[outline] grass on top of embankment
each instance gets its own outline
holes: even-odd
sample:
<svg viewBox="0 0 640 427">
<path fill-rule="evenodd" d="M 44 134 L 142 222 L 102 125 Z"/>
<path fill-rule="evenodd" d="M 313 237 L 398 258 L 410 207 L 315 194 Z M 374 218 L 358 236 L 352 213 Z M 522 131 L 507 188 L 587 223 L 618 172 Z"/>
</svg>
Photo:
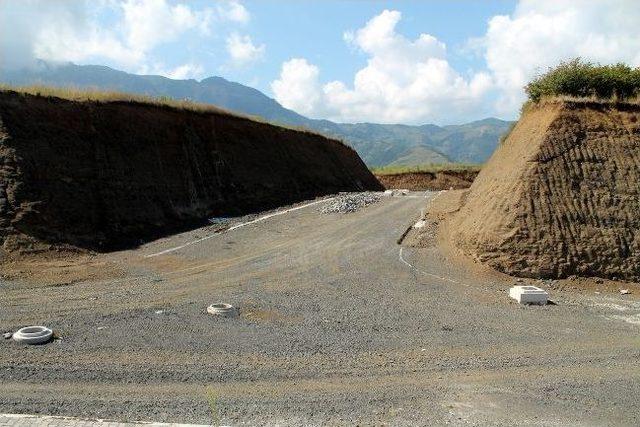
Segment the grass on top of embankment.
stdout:
<svg viewBox="0 0 640 427">
<path fill-rule="evenodd" d="M 370 170 L 377 175 L 391 175 L 409 173 L 432 173 L 448 171 L 453 171 L 457 172 L 464 171 L 469 171 L 478 172 L 481 168 L 483 164 L 469 163 L 444 163 L 440 164 L 430 164 L 415 166 L 395 166 L 375 167 Z"/>
<path fill-rule="evenodd" d="M 305 133 L 318 135 L 328 139 L 336 140 L 346 145 L 344 141 L 334 137 L 330 137 L 319 132 L 302 126 L 292 126 L 280 123 L 272 122 L 260 116 L 248 115 L 224 109 L 212 104 L 197 102 L 187 99 L 177 99 L 166 96 L 154 96 L 130 93 L 113 90 L 106 90 L 97 88 L 61 87 L 41 85 L 15 86 L 0 83 L 0 92 L 12 92 L 50 98 L 58 98 L 71 101 L 82 102 L 113 103 L 127 103 L 165 107 L 181 111 L 190 111 L 200 113 L 213 113 L 241 118 L 286 129 Z"/>
<path fill-rule="evenodd" d="M 536 103 L 545 98 L 552 97 L 566 97 L 582 99 L 588 99 L 592 101 L 620 102 L 637 103 L 640 99 L 640 67 L 633 68 L 623 63 L 608 65 L 596 64 L 577 58 L 567 62 L 562 62 L 558 65 L 537 76 L 525 86 L 525 90 L 530 100 Z"/>
<path fill-rule="evenodd" d="M 16 86 L 0 84 L 0 91 L 9 91 L 43 97 L 53 97 L 72 101 L 83 102 L 96 102 L 100 103 L 121 102 L 126 102 L 169 107 L 180 110 L 186 110 L 200 112 L 212 112 L 242 117 L 246 117 L 218 107 L 210 104 L 200 103 L 189 100 L 180 100 L 165 96 L 154 97 L 146 95 L 129 93 L 112 90 L 106 90 L 95 88 L 59 87 L 40 85 Z"/>
</svg>

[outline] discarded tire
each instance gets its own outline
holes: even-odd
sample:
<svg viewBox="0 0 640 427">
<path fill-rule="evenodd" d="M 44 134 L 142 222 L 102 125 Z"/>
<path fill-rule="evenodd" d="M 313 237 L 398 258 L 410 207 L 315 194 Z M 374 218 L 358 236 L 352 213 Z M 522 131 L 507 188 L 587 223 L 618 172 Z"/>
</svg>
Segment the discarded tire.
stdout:
<svg viewBox="0 0 640 427">
<path fill-rule="evenodd" d="M 207 309 L 207 313 L 214 315 L 225 317 L 235 317 L 238 313 L 236 308 L 229 304 L 223 303 L 218 303 L 210 305 Z"/>
<path fill-rule="evenodd" d="M 41 326 L 30 326 L 28 327 L 22 328 L 13 334 L 13 339 L 18 342 L 31 345 L 36 344 L 41 344 L 50 341 L 53 335 L 53 331 L 47 327 Z"/>
</svg>

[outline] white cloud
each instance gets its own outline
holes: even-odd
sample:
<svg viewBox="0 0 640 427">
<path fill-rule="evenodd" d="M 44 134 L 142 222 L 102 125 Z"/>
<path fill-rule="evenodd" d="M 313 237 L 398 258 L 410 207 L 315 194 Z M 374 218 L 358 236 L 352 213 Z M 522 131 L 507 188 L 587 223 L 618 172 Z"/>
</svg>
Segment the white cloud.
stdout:
<svg viewBox="0 0 640 427">
<path fill-rule="evenodd" d="M 321 110 L 322 88 L 319 82 L 319 70 L 317 66 L 309 64 L 306 59 L 299 58 L 295 58 L 283 63 L 280 79 L 273 82 L 271 86 L 277 100 L 284 106 L 302 114 L 317 116 L 322 116 L 323 111 Z"/>
<path fill-rule="evenodd" d="M 522 88 L 535 74 L 555 65 L 562 60 L 566 60 L 579 56 L 596 62 L 611 63 L 622 61 L 634 66 L 640 66 L 640 0 L 583 0 L 578 2 L 569 0 L 521 0 L 511 16 L 495 16 L 489 22 L 487 32 L 483 38 L 473 42 L 483 47 L 486 64 L 502 94 L 496 105 L 496 112 L 511 115 L 518 109 L 525 97 Z"/>
<path fill-rule="evenodd" d="M 248 64 L 259 60 L 264 57 L 265 49 L 265 45 L 261 45 L 257 46 L 253 44 L 251 37 L 247 35 L 242 36 L 236 33 L 232 33 L 226 40 L 226 49 L 231 58 L 232 63 L 237 66 L 247 65 Z"/>
<path fill-rule="evenodd" d="M 520 0 L 512 14 L 490 18 L 483 37 L 469 41 L 468 46 L 478 50 L 483 61 L 474 71 L 462 72 L 452 67 L 445 44 L 428 33 L 411 39 L 399 33 L 396 28 L 402 16 L 398 11 L 385 11 L 374 17 L 361 29 L 344 33 L 344 41 L 356 51 L 367 56 L 367 63 L 348 81 L 321 81 L 321 69 L 304 58 L 295 58 L 283 63 L 280 77 L 271 84 L 275 98 L 285 106 L 311 116 L 344 121 L 366 121 L 411 123 L 438 122 L 448 123 L 492 115 L 510 118 L 515 116 L 524 98 L 523 86 L 537 73 L 564 60 L 579 56 L 602 63 L 623 61 L 640 67 L 640 0 Z M 193 36 L 203 41 L 215 31 L 229 31 L 250 21 L 251 15 L 239 0 L 220 0 L 203 3 L 200 7 L 186 0 L 0 0 L 0 67 L 15 68 L 32 64 L 35 58 L 82 63 L 105 63 L 131 72 L 148 72 L 178 78 L 199 78 L 204 72 L 196 60 L 187 58 L 167 66 L 158 55 L 163 44 L 175 42 L 185 35 Z M 231 66 L 245 65 L 265 57 L 265 46 L 240 33 L 231 33 L 225 40 Z M 105 11 L 110 18 L 102 19 Z"/>
<path fill-rule="evenodd" d="M 401 12 L 385 10 L 357 31 L 345 33 L 344 40 L 368 55 L 367 66 L 357 72 L 351 89 L 340 80 L 321 84 L 319 80 L 319 69 L 304 59 L 293 59 L 284 63 L 279 79 L 272 83 L 272 89 L 277 100 L 284 106 L 309 115 L 347 122 L 366 121 L 397 123 L 422 123 L 430 121 L 452 121 L 462 119 L 477 113 L 484 96 L 491 87 L 491 79 L 486 73 L 478 73 L 466 78 L 452 68 L 446 59 L 446 46 L 432 35 L 422 34 L 415 40 L 410 40 L 396 32 L 396 27 L 401 18 Z"/>
<path fill-rule="evenodd" d="M 579 56 L 592 61 L 604 63 L 625 62 L 633 66 L 640 66 L 640 0 L 520 0 L 512 14 L 490 18 L 484 37 L 469 40 L 467 46 L 479 52 L 484 61 L 478 70 L 464 74 L 454 69 L 447 60 L 446 45 L 431 35 L 423 34 L 412 41 L 396 31 L 396 27 L 401 18 L 400 12 L 387 10 L 372 19 L 361 29 L 344 33 L 344 40 L 351 46 L 367 55 L 367 65 L 355 74 L 351 86 L 341 81 L 321 83 L 319 68 L 300 58 L 284 62 L 279 78 L 271 84 L 277 100 L 287 107 L 308 115 L 342 121 L 369 121 L 414 123 L 431 122 L 455 122 L 490 115 L 514 118 L 525 98 L 523 87 L 535 75 L 560 62 Z"/>
<path fill-rule="evenodd" d="M 191 79 L 197 79 L 202 77 L 204 73 L 204 69 L 201 65 L 192 63 L 186 63 L 173 68 L 168 68 L 161 64 L 154 64 L 153 66 L 145 65 L 136 70 L 136 73 L 144 75 L 159 75 L 178 80 Z"/>
<path fill-rule="evenodd" d="M 167 0 L 125 0 L 121 5 L 123 16 L 124 37 L 127 45 L 130 49 L 142 52 L 146 52 L 165 42 L 173 40 L 179 35 L 193 28 L 203 29 L 203 25 L 209 23 L 207 12 L 196 12 L 184 4 L 171 5 Z"/>
<path fill-rule="evenodd" d="M 197 64 L 184 64 L 177 67 L 165 74 L 163 74 L 170 78 L 180 80 L 183 79 L 198 78 L 202 76 L 204 72 L 203 67 Z"/>
<path fill-rule="evenodd" d="M 173 42 L 188 33 L 201 37 L 210 35 L 212 26 L 217 22 L 229 21 L 241 24 L 249 20 L 249 14 L 239 1 L 219 2 L 214 6 L 197 9 L 187 1 L 155 0 L 30 0 L 0 0 L 0 55 L 3 67 L 16 68 L 33 65 L 35 58 L 58 62 L 97 63 L 107 62 L 124 70 L 138 72 L 145 69 L 165 68 L 155 66 L 153 50 L 165 43 Z M 188 63 L 162 73 L 171 76 L 191 76 L 201 74 L 200 65 Z M 112 20 L 103 20 L 100 14 L 105 11 L 114 16 Z"/>
<path fill-rule="evenodd" d="M 224 19 L 232 22 L 243 23 L 243 24 L 248 23 L 250 19 L 250 15 L 246 8 L 238 1 L 231 0 L 217 6 L 218 15 Z"/>
<path fill-rule="evenodd" d="M 0 5 L 0 58 L 2 67 L 15 68 L 32 65 L 34 61 L 34 51 L 37 43 L 46 38 L 50 38 L 49 43 L 54 44 L 60 42 L 54 30 L 58 28 L 61 33 L 68 31 L 87 31 L 88 12 L 83 1 L 64 0 L 54 2 L 43 0 L 1 0 Z"/>
</svg>

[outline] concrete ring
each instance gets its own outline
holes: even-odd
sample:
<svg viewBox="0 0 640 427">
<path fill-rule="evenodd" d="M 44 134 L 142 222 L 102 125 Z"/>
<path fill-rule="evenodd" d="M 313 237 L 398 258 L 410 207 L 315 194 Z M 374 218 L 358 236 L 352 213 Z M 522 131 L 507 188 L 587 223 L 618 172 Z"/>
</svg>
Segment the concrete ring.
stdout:
<svg viewBox="0 0 640 427">
<path fill-rule="evenodd" d="M 22 328 L 13 334 L 13 339 L 18 342 L 32 345 L 37 344 L 45 343 L 51 340 L 53 335 L 53 331 L 47 327 L 41 326 L 31 326 Z"/>
<path fill-rule="evenodd" d="M 215 303 L 207 307 L 207 313 L 220 316 L 227 317 L 234 317 L 238 314 L 236 308 L 229 304 L 223 303 Z"/>
</svg>

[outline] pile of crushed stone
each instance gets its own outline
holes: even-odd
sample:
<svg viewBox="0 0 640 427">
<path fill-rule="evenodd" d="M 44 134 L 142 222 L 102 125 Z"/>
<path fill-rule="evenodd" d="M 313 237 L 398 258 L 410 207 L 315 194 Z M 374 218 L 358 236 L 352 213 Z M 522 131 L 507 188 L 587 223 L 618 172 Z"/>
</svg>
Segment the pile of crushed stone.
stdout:
<svg viewBox="0 0 640 427">
<path fill-rule="evenodd" d="M 369 192 L 362 193 L 357 193 L 341 194 L 326 204 L 325 203 L 319 211 L 324 214 L 337 213 L 345 214 L 354 212 L 369 205 L 379 202 L 381 198 L 380 194 Z"/>
</svg>

